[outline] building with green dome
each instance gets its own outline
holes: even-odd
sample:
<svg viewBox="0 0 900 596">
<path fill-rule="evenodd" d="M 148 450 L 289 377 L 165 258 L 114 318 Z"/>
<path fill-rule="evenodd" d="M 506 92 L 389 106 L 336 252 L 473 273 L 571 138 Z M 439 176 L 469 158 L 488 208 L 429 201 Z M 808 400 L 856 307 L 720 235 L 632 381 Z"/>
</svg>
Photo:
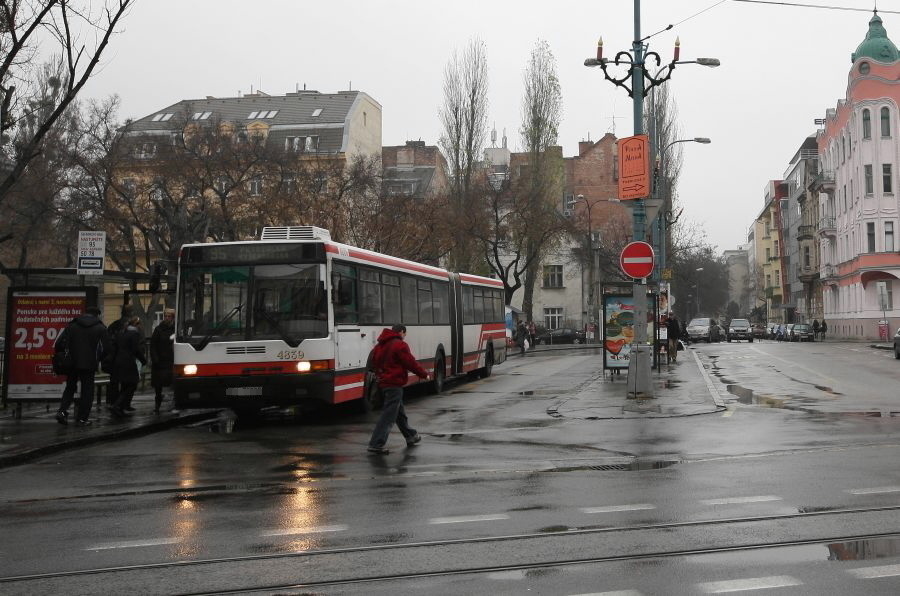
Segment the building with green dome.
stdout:
<svg viewBox="0 0 900 596">
<path fill-rule="evenodd" d="M 900 169 L 900 109 L 900 55 L 876 11 L 869 22 L 866 36 L 852 54 L 846 96 L 828 110 L 816 137 L 819 156 L 819 171 L 811 190 L 818 194 L 816 236 L 819 246 L 819 284 L 822 294 L 823 314 L 832 336 L 851 338 L 879 338 L 879 321 L 886 319 L 891 329 L 900 327 L 900 244 L 897 237 L 900 230 L 900 191 L 898 177 Z"/>
</svg>

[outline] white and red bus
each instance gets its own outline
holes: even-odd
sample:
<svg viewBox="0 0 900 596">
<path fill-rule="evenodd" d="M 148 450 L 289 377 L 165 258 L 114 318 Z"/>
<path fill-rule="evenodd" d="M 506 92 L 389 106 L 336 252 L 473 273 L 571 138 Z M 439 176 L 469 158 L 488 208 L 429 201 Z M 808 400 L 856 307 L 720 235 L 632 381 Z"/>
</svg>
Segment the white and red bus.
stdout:
<svg viewBox="0 0 900 596">
<path fill-rule="evenodd" d="M 331 404 L 361 400 L 359 405 L 367 406 L 375 386 L 367 368 L 371 352 L 382 329 L 401 322 L 408 328 L 407 340 L 414 356 L 430 374 L 434 392 L 441 392 L 445 378 L 468 374 L 489 376 L 494 365 L 506 361 L 503 286 L 499 280 L 459 273 L 333 242 L 327 230 L 313 227 L 265 227 L 260 240 L 184 245 L 179 258 L 174 385 L 176 407 L 228 407 L 243 411 L 315 401 Z"/>
</svg>

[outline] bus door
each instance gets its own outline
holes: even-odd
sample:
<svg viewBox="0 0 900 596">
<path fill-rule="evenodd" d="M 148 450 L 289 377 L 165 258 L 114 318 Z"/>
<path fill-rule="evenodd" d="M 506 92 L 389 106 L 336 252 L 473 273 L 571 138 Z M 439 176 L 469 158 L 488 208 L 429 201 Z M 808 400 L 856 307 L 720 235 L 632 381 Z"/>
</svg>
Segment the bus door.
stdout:
<svg viewBox="0 0 900 596">
<path fill-rule="evenodd" d="M 451 360 L 452 374 L 460 374 L 463 370 L 463 359 L 464 355 L 463 342 L 463 310 L 462 291 L 459 274 L 451 272 L 449 273 L 450 289 L 450 330 L 452 357 Z"/>
</svg>

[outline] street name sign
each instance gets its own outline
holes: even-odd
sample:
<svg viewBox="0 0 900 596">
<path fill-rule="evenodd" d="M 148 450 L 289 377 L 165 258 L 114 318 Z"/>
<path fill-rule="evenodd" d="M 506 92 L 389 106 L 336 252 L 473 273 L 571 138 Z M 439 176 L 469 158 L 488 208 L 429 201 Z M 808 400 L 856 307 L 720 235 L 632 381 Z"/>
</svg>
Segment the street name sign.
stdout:
<svg viewBox="0 0 900 596">
<path fill-rule="evenodd" d="M 649 277 L 653 270 L 654 266 L 654 252 L 652 246 L 646 242 L 636 241 L 630 243 L 623 248 L 620 257 L 620 266 L 623 272 L 628 276 L 637 279 Z"/>
<path fill-rule="evenodd" d="M 104 270 L 106 232 L 100 231 L 79 231 L 77 273 L 79 275 L 102 275 Z"/>
<path fill-rule="evenodd" d="M 620 200 L 630 200 L 646 198 L 650 195 L 650 170 L 649 141 L 647 135 L 637 135 L 617 140 L 619 177 L 618 184 L 618 194 Z"/>
</svg>

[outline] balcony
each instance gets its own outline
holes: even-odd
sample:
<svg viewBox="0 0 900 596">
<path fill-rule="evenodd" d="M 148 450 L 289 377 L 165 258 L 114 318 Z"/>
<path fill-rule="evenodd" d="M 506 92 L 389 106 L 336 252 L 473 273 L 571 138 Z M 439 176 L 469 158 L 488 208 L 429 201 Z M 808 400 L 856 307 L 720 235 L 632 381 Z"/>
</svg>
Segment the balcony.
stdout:
<svg viewBox="0 0 900 596">
<path fill-rule="evenodd" d="M 823 236 L 836 237 L 835 217 L 822 217 L 819 222 L 818 227 L 818 233 Z"/>
<path fill-rule="evenodd" d="M 827 264 L 822 266 L 820 273 L 820 277 L 823 283 L 831 285 L 837 285 L 838 281 L 838 273 L 837 268 L 833 265 Z"/>
<path fill-rule="evenodd" d="M 808 239 L 812 239 L 816 231 L 816 225 L 800 225 L 798 228 L 797 239 L 799 240 Z"/>
<path fill-rule="evenodd" d="M 769 256 L 768 259 L 769 262 L 776 262 L 781 258 L 777 255 L 773 255 L 775 256 Z"/>
<path fill-rule="evenodd" d="M 823 171 L 818 173 L 815 177 L 813 177 L 810 183 L 810 190 L 814 192 L 823 192 L 834 195 L 835 187 L 835 175 L 833 171 Z"/>
<path fill-rule="evenodd" d="M 799 279 L 803 282 L 808 283 L 814 281 L 819 275 L 818 269 L 812 266 L 797 266 L 797 275 Z"/>
<path fill-rule="evenodd" d="M 782 295 L 782 287 L 767 287 L 765 290 L 765 294 L 767 298 L 771 299 L 776 297 L 780 298 Z"/>
</svg>

